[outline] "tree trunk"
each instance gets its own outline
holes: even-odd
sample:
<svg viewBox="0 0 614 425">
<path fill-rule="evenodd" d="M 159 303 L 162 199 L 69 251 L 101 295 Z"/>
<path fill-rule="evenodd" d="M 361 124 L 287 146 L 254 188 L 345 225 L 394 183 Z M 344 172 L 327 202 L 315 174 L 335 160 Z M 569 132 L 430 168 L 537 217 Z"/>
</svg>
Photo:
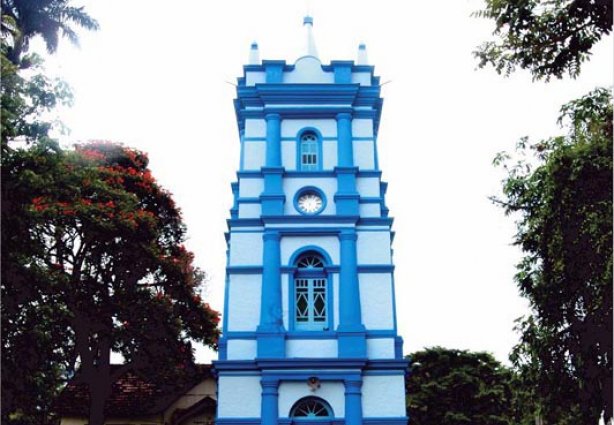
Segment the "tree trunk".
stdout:
<svg viewBox="0 0 614 425">
<path fill-rule="evenodd" d="M 104 409 L 108 395 L 106 397 L 104 394 L 104 390 L 102 386 L 98 387 L 96 382 L 92 382 L 90 385 L 90 389 L 89 393 L 90 397 L 90 404 L 89 425 L 103 425 L 105 421 L 105 414 Z"/>
</svg>

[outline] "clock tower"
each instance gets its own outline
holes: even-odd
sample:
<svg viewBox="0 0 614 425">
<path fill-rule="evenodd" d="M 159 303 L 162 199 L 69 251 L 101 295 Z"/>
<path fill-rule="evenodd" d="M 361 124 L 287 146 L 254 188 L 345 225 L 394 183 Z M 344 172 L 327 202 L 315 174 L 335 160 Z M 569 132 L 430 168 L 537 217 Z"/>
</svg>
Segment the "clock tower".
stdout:
<svg viewBox="0 0 614 425">
<path fill-rule="evenodd" d="M 402 339 L 397 335 L 392 254 L 392 222 L 385 203 L 386 183 L 382 182 L 377 153 L 377 139 L 382 107 L 379 78 L 367 61 L 365 46 L 360 44 L 357 61 L 335 61 L 325 65 L 319 60 L 312 32 L 313 18 L 305 17 L 306 47 L 304 53 L 293 65 L 281 60 L 260 60 L 257 44 L 251 45 L 250 60 L 238 82 L 235 108 L 241 146 L 240 167 L 232 187 L 234 202 L 228 222 L 226 283 L 222 338 L 219 345 L 219 360 L 213 363 L 218 375 L 218 401 L 217 424 L 284 424 L 312 422 L 323 424 L 406 424 L 404 379 L 408 363 L 402 358 Z"/>
</svg>

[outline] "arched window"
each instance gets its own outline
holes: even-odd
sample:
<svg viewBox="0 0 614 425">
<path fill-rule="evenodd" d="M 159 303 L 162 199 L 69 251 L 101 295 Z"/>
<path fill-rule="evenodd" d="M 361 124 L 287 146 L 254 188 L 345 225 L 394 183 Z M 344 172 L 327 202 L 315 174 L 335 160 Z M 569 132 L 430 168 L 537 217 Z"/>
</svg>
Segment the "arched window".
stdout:
<svg viewBox="0 0 614 425">
<path fill-rule="evenodd" d="M 290 418 L 333 418 L 333 412 L 330 406 L 323 400 L 317 397 L 306 397 L 296 402 L 292 408 L 290 414 Z"/>
<path fill-rule="evenodd" d="M 328 281 L 326 273 L 324 269 L 324 261 L 320 254 L 313 251 L 309 251 L 301 255 L 296 261 L 297 270 L 294 280 L 294 325 L 297 330 L 329 330 L 328 305 Z"/>
<path fill-rule="evenodd" d="M 308 171 L 317 170 L 319 167 L 319 159 L 318 139 L 315 133 L 311 131 L 307 131 L 300 136 L 300 169 Z"/>
</svg>

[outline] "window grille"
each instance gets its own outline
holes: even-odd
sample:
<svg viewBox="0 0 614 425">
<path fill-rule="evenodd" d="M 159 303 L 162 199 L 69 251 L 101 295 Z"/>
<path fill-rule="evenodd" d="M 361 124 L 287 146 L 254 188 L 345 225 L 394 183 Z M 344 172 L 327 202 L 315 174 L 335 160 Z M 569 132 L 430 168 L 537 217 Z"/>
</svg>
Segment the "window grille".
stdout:
<svg viewBox="0 0 614 425">
<path fill-rule="evenodd" d="M 291 411 L 290 417 L 295 418 L 301 417 L 302 418 L 332 418 L 333 416 L 332 410 L 326 402 L 316 397 L 307 397 L 298 401 L 293 407 Z"/>
<path fill-rule="evenodd" d="M 318 169 L 318 139 L 314 133 L 309 132 L 302 135 L 300 141 L 300 154 L 301 170 L 305 170 L 309 171 Z"/>
<path fill-rule="evenodd" d="M 327 284 L 327 280 L 324 269 L 324 263 L 321 257 L 315 254 L 309 253 L 300 257 L 297 262 L 297 273 L 294 280 L 295 288 L 295 324 L 297 329 L 306 330 L 324 330 L 328 329 L 328 320 L 327 309 L 328 303 Z"/>
</svg>

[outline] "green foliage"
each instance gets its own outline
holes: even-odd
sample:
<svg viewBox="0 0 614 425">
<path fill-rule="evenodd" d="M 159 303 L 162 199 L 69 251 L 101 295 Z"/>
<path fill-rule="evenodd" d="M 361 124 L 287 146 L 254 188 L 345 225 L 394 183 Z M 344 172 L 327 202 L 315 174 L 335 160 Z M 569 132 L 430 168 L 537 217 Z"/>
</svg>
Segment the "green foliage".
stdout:
<svg viewBox="0 0 614 425">
<path fill-rule="evenodd" d="M 607 0 L 486 0 L 486 7 L 474 15 L 495 20 L 494 40 L 483 43 L 474 54 L 479 60 L 480 68 L 490 64 L 500 73 L 510 74 L 517 67 L 529 70 L 535 79 L 548 79 L 553 76 L 560 79 L 566 73 L 575 78 L 580 72 L 582 63 L 589 58 L 592 47 L 604 36 L 612 31 L 612 2 Z"/>
<path fill-rule="evenodd" d="M 27 52 L 30 40 L 36 36 L 42 36 L 49 53 L 53 53 L 57 50 L 60 35 L 67 37 L 73 44 L 78 44 L 78 35 L 73 27 L 79 27 L 89 30 L 97 30 L 99 26 L 96 20 L 91 17 L 85 12 L 84 7 L 75 7 L 70 5 L 70 0 L 2 0 L 2 34 L 8 45 L 7 58 L 13 63 L 19 66 L 22 62 L 22 54 Z"/>
<path fill-rule="evenodd" d="M 513 416 L 513 396 L 510 385 L 512 375 L 510 371 L 498 362 L 489 353 L 474 353 L 463 350 L 448 349 L 436 347 L 414 353 L 409 356 L 412 363 L 411 372 L 406 384 L 408 414 L 412 425 L 457 425 L 461 424 L 484 425 L 511 424 Z"/>
<path fill-rule="evenodd" d="M 3 47 L 3 52 L 0 56 L 2 77 L 0 84 L 1 106 L 1 138 L 2 154 L 6 153 L 9 148 L 9 141 L 21 141 L 29 143 L 47 139 L 51 130 L 61 128 L 61 123 L 43 117 L 53 110 L 58 105 L 70 106 L 72 102 L 72 94 L 67 84 L 60 79 L 51 79 L 45 75 L 41 60 L 35 55 L 28 55 L 29 68 L 26 76 L 19 72 L 19 68 L 6 58 Z"/>
<path fill-rule="evenodd" d="M 185 229 L 180 214 L 170 195 L 158 185 L 147 166 L 147 157 L 143 153 L 107 142 L 94 142 L 76 147 L 74 151 L 62 151 L 54 145 L 40 142 L 30 149 L 12 149 L 3 164 L 2 210 L 3 264 L 2 272 L 3 332 L 10 338 L 3 338 L 3 379 L 14 380 L 23 361 L 35 355 L 31 371 L 26 371 L 24 379 L 41 375 L 39 360 L 47 360 L 65 377 L 78 371 L 78 380 L 89 386 L 92 403 L 90 424 L 102 424 L 104 402 L 115 379 L 128 368 L 167 378 L 188 372 L 193 360 L 190 340 L 198 340 L 213 347 L 217 344 L 219 315 L 200 299 L 199 292 L 205 275 L 192 265 L 193 255 L 184 248 Z M 16 388 L 3 389 L 3 411 L 6 415 L 4 398 L 16 400 L 6 407 L 25 407 L 19 400 L 27 381 L 15 381 Z M 109 366 L 111 349 L 123 353 L 127 366 L 112 374 Z M 33 405 L 32 410 L 42 410 L 41 405 Z M 46 319 L 37 326 L 36 319 Z"/>
<path fill-rule="evenodd" d="M 519 321 L 517 327 L 523 336 L 510 357 L 539 401 L 537 413 L 548 423 L 564 424 L 571 423 L 597 424 L 602 414 L 607 422 L 612 416 L 612 196 L 612 99 L 608 90 L 598 89 L 562 107 L 559 122 L 569 130 L 567 135 L 547 139 L 531 146 L 525 138 L 518 146 L 518 158 L 513 164 L 511 154 L 500 154 L 494 162 L 504 167 L 508 174 L 503 183 L 503 198 L 494 200 L 508 213 L 518 215 L 515 243 L 522 248 L 524 255 L 515 278 L 523 296 L 529 300 L 533 311 L 532 316 Z"/>
</svg>

